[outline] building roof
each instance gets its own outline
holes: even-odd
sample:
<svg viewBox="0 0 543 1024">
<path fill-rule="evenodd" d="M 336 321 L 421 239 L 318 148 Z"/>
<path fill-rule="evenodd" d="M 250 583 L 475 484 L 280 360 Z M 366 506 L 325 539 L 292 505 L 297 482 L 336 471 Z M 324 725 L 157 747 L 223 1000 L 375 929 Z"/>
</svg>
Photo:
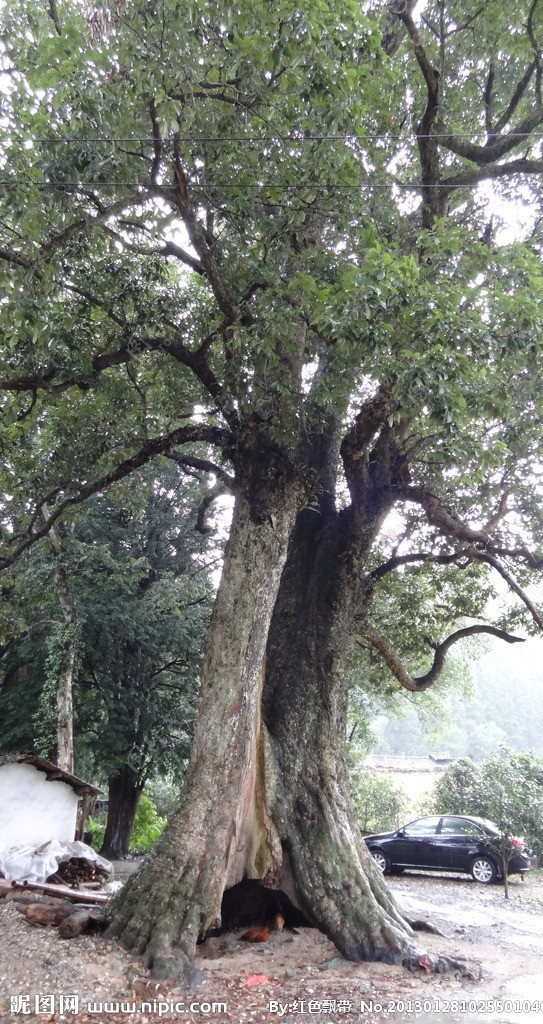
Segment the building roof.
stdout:
<svg viewBox="0 0 543 1024">
<path fill-rule="evenodd" d="M 415 772 L 419 773 L 438 772 L 443 769 L 454 760 L 448 753 L 438 753 L 421 756 L 399 755 L 370 755 L 363 761 L 363 766 L 371 769 L 410 773 Z"/>
<path fill-rule="evenodd" d="M 62 781 L 71 787 L 78 796 L 101 793 L 99 789 L 71 774 L 59 768 L 51 762 L 37 755 L 29 753 L 13 753 L 11 754 L 0 754 L 0 769 L 3 765 L 16 763 L 23 764 L 29 764 L 45 774 L 48 781 Z"/>
</svg>

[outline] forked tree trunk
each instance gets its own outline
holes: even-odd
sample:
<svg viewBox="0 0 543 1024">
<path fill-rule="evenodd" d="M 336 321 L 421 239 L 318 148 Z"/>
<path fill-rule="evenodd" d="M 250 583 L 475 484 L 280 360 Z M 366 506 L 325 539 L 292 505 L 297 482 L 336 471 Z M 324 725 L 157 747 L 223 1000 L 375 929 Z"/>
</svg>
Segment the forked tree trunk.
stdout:
<svg viewBox="0 0 543 1024">
<path fill-rule="evenodd" d="M 417 952 L 417 942 L 408 924 L 404 921 L 364 843 L 349 799 L 345 753 L 347 704 L 345 668 L 354 632 L 354 622 L 363 594 L 363 563 L 382 517 L 378 515 L 366 524 L 355 523 L 351 509 L 339 513 L 321 506 L 321 513 L 309 509 L 300 514 L 290 547 L 269 635 L 266 682 L 263 698 L 263 714 L 280 771 L 277 776 L 276 811 L 284 853 L 279 882 L 289 893 L 307 918 L 323 929 L 347 958 L 394 962 Z"/>
<path fill-rule="evenodd" d="M 267 523 L 253 524 L 246 500 L 238 499 L 213 619 L 189 774 L 180 806 L 170 820 L 153 859 L 132 881 L 116 912 L 110 932 L 136 952 L 143 953 L 156 976 L 188 975 L 197 939 L 219 924 L 223 891 L 245 878 L 263 879 L 264 885 L 284 890 L 310 920 L 327 932 L 347 958 L 392 961 L 417 952 L 417 944 L 366 850 L 348 800 L 344 751 L 346 700 L 342 669 L 350 634 L 341 627 L 342 616 L 351 623 L 355 590 L 344 585 L 345 545 L 349 531 L 330 529 L 319 545 L 307 523 L 320 517 L 302 513 L 281 590 L 270 639 L 264 713 L 267 729 L 261 719 L 263 656 L 295 505 L 291 498 L 289 511 Z M 331 600 L 336 600 L 335 615 L 329 615 Z"/>
<path fill-rule="evenodd" d="M 321 927 L 348 958 L 394 961 L 417 952 L 417 944 L 364 845 L 348 799 L 344 748 L 347 701 L 343 671 L 360 602 L 362 565 L 387 509 L 372 501 L 368 522 L 346 510 L 338 515 L 324 496 L 320 513 L 308 509 L 300 514 L 289 551 L 288 565 L 280 579 L 301 493 L 300 485 L 279 478 L 274 488 L 247 489 L 237 497 L 221 582 L 212 618 L 190 765 L 180 804 L 170 821 L 151 861 L 131 881 L 117 907 L 110 930 L 127 947 L 143 955 L 156 977 L 189 976 L 197 939 L 219 924 L 223 892 L 245 878 L 262 880 L 265 886 L 286 891 L 308 920 Z M 263 688 L 268 636 L 265 694 Z"/>
<path fill-rule="evenodd" d="M 267 476 L 261 461 L 253 488 L 249 481 L 236 498 L 230 538 L 226 549 L 223 573 L 214 608 L 203 671 L 197 719 L 188 773 L 180 804 L 170 820 L 150 862 L 131 881 L 117 906 L 110 930 L 126 947 L 143 954 L 156 977 L 189 976 L 197 938 L 220 923 L 222 892 L 245 877 L 260 878 L 280 862 L 281 850 L 268 810 L 266 792 L 268 755 L 260 714 L 266 640 L 289 540 L 301 495 L 301 484 L 280 464 Z"/>
<path fill-rule="evenodd" d="M 100 854 L 109 859 L 123 859 L 128 855 L 131 837 L 138 805 L 144 784 L 138 781 L 137 777 L 128 765 L 108 780 L 108 809 L 106 829 Z"/>
</svg>

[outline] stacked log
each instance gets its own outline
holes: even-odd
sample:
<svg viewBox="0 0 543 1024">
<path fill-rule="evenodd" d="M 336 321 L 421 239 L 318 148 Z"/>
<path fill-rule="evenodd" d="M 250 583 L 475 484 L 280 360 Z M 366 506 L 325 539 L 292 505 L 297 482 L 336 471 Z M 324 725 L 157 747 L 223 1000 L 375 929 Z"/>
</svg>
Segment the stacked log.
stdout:
<svg viewBox="0 0 543 1024">
<path fill-rule="evenodd" d="M 79 908 L 67 903 L 61 906 L 53 906 L 43 903 L 30 903 L 16 906 L 19 911 L 32 926 L 57 927 L 59 934 L 62 938 L 68 939 L 89 931 L 101 930 L 106 927 L 107 921 L 103 912 L 94 907 Z"/>
<path fill-rule="evenodd" d="M 105 893 L 74 889 L 64 885 L 54 884 L 49 883 L 19 882 L 12 881 L 10 884 L 12 888 L 42 893 L 47 895 L 69 900 L 73 902 L 93 904 L 100 904 L 109 902 L 111 898 L 111 894 Z"/>
<path fill-rule="evenodd" d="M 47 882 L 60 883 L 64 883 L 70 885 L 75 885 L 83 883 L 100 883 L 102 878 L 108 878 L 108 872 L 94 861 L 81 857 L 74 857 L 69 860 L 60 863 L 56 872 L 47 879 Z"/>
</svg>

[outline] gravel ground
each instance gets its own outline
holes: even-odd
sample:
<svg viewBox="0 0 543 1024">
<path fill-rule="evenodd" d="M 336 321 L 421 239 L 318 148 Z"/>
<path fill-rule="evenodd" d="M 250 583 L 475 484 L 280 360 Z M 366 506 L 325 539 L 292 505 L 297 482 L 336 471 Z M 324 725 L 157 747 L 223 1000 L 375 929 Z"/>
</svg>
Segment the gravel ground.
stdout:
<svg viewBox="0 0 543 1024">
<path fill-rule="evenodd" d="M 411 974 L 402 967 L 347 962 L 318 930 L 304 928 L 273 934 L 268 943 L 256 946 L 239 943 L 239 934 L 233 933 L 209 940 L 198 948 L 198 965 L 204 979 L 192 993 L 151 989 L 139 962 L 99 934 L 61 940 L 55 930 L 29 927 L 12 900 L 0 901 L 0 1023 L 11 1024 L 27 1020 L 53 1022 L 150 1024 L 173 1019 L 186 1024 L 201 1024 L 205 1020 L 235 1024 L 280 1020 L 288 1024 L 376 1024 L 386 1021 L 425 1024 L 543 1024 L 543 1012 L 532 1011 L 538 999 L 543 1009 L 543 878 L 539 872 L 525 882 L 512 879 L 510 902 L 505 902 L 501 887 L 478 886 L 467 878 L 407 874 L 389 879 L 392 888 L 409 918 L 426 919 L 438 926 L 443 935 L 420 934 L 420 941 L 430 954 L 443 954 L 482 964 L 482 981 L 473 982 L 446 975 Z M 44 1000 L 36 1014 L 35 996 L 55 996 L 55 1002 Z M 71 1013 L 69 997 L 78 996 L 78 1013 Z"/>
</svg>

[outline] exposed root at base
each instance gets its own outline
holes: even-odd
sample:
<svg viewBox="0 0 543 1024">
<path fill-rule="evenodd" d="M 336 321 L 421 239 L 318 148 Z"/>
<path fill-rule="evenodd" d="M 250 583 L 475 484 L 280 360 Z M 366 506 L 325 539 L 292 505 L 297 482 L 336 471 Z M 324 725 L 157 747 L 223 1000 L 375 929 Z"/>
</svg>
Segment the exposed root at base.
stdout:
<svg viewBox="0 0 543 1024">
<path fill-rule="evenodd" d="M 197 968 L 194 956 L 189 956 L 181 951 L 174 948 L 167 954 L 155 954 L 154 956 L 144 957 L 144 962 L 149 969 L 152 979 L 168 981 L 183 989 L 187 993 L 193 992 L 203 981 L 202 972 Z"/>
<path fill-rule="evenodd" d="M 426 953 L 420 956 L 402 958 L 401 965 L 412 973 L 439 974 L 454 973 L 457 980 L 481 981 L 483 974 L 482 964 L 478 961 L 469 961 L 443 956 L 431 956 Z"/>
<path fill-rule="evenodd" d="M 411 920 L 406 918 L 411 928 L 415 931 L 422 931 L 437 935 L 444 938 L 448 937 L 445 933 L 436 926 L 426 921 L 419 919 Z"/>
</svg>

